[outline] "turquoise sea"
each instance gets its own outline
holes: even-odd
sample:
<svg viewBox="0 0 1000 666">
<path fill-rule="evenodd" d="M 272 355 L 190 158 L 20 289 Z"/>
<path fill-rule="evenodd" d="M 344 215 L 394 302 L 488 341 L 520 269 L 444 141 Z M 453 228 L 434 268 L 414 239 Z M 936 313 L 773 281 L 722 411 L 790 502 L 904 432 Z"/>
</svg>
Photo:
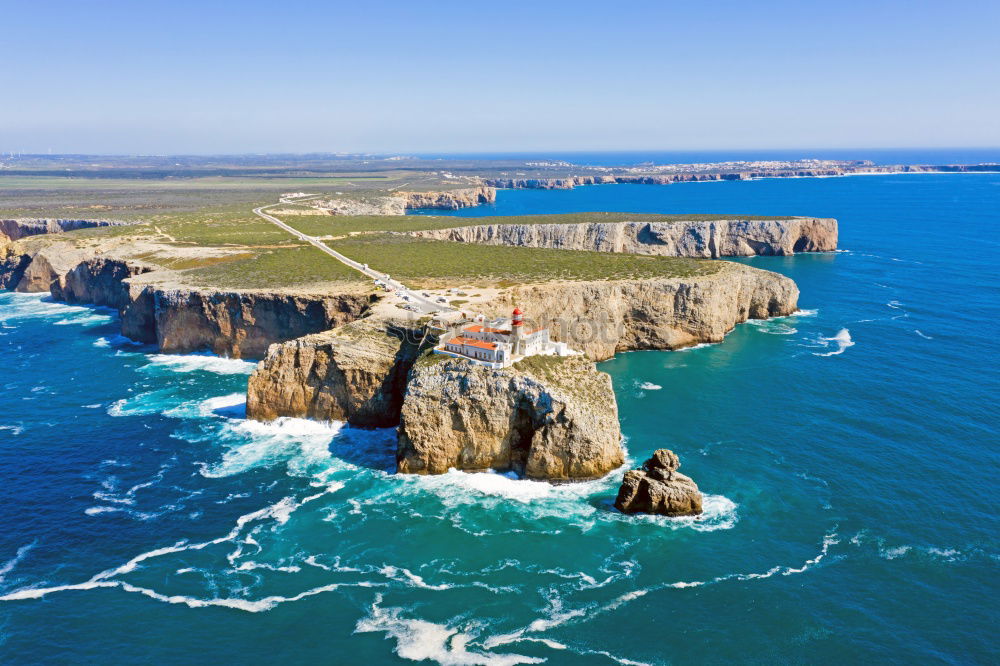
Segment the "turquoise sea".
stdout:
<svg viewBox="0 0 1000 666">
<path fill-rule="evenodd" d="M 722 343 L 683 351 L 626 353 L 600 366 L 613 376 L 632 465 L 660 446 L 672 448 L 708 497 L 702 520 L 621 516 L 610 507 L 621 473 L 593 483 L 556 486 L 481 473 L 412 478 L 392 475 L 394 434 L 286 418 L 267 425 L 243 420 L 243 392 L 252 363 L 203 355 L 165 355 L 119 337 L 114 311 L 53 303 L 44 295 L 0 295 L 0 663 L 487 664 L 916 663 L 997 664 L 998 574 L 998 366 L 1000 174 L 887 176 L 585 187 L 569 191 L 503 191 L 495 206 L 460 211 L 464 215 L 600 210 L 817 215 L 840 219 L 842 252 L 752 259 L 749 264 L 793 277 L 802 290 L 798 315 L 740 326 Z"/>
</svg>

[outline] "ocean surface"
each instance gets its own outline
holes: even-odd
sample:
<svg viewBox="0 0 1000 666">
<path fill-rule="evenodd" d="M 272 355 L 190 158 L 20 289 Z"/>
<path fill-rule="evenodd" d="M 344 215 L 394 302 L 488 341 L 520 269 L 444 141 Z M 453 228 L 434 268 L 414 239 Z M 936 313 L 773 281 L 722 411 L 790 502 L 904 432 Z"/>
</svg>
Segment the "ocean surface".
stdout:
<svg viewBox="0 0 1000 666">
<path fill-rule="evenodd" d="M 840 219 L 842 252 L 748 260 L 748 264 L 792 276 L 802 290 L 796 316 L 739 326 L 723 343 L 678 352 L 630 352 L 600 365 L 614 378 L 631 465 L 660 447 L 671 447 L 706 494 L 706 514 L 699 520 L 620 516 L 611 507 L 621 472 L 597 482 L 556 486 L 486 474 L 453 473 L 429 479 L 393 476 L 393 431 L 362 431 L 290 418 L 266 425 L 244 420 L 243 392 L 252 363 L 203 355 L 166 355 L 121 338 L 113 311 L 52 303 L 46 296 L 0 293 L 0 663 L 486 664 L 917 663 L 985 664 L 998 662 L 998 369 L 1000 175 L 937 174 L 679 184 L 594 186 L 567 191 L 502 191 L 495 206 L 464 210 L 463 215 L 600 210 L 818 215 Z"/>
</svg>

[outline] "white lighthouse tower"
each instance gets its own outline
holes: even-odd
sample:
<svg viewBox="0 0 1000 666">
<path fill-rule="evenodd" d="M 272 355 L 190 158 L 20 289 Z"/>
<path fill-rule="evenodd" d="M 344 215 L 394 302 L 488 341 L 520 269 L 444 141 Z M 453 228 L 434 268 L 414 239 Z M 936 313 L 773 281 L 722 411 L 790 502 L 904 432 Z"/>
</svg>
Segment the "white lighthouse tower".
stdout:
<svg viewBox="0 0 1000 666">
<path fill-rule="evenodd" d="M 512 351 L 514 356 L 519 356 L 524 355 L 523 322 L 523 313 L 519 308 L 515 307 L 512 314 L 511 325 L 511 335 Z"/>
</svg>

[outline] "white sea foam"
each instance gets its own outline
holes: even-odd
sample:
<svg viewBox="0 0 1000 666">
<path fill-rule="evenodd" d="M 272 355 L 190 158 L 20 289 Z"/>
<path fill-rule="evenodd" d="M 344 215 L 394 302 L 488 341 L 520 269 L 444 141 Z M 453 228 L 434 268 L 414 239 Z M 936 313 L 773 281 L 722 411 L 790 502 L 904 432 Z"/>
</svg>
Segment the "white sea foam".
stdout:
<svg viewBox="0 0 1000 666">
<path fill-rule="evenodd" d="M 797 567 L 779 565 L 762 572 L 728 574 L 703 581 L 678 581 L 630 591 L 617 597 L 609 602 L 600 605 L 592 603 L 573 609 L 565 609 L 560 599 L 549 598 L 549 607 L 543 611 L 543 616 L 533 621 L 523 628 L 509 633 L 489 637 L 484 642 L 485 646 L 492 647 L 524 640 L 527 634 L 543 632 L 562 625 L 592 619 L 597 616 L 617 609 L 624 605 L 658 591 L 670 589 L 681 590 L 734 581 L 748 581 L 766 579 L 777 575 L 788 576 L 803 573 L 818 565 L 828 554 L 831 546 L 840 542 L 835 534 L 827 534 L 823 539 L 820 552 Z"/>
<path fill-rule="evenodd" d="M 914 332 L 919 336 L 925 339 L 929 340 L 933 340 L 934 338 L 924 333 L 918 329 L 915 329 Z"/>
<path fill-rule="evenodd" d="M 829 347 L 832 342 L 837 348 L 826 353 L 812 352 L 817 356 L 825 357 L 842 354 L 848 348 L 855 344 L 851 337 L 848 329 L 842 328 L 837 334 L 831 337 L 823 337 L 819 338 L 819 342 L 823 343 L 824 346 Z"/>
<path fill-rule="evenodd" d="M 97 338 L 93 344 L 96 347 L 106 348 L 111 347 L 136 346 L 144 346 L 143 343 L 133 340 L 125 336 L 118 334 L 114 335 Z"/>
<path fill-rule="evenodd" d="M 11 432 L 13 436 L 17 436 L 23 433 L 24 430 L 22 426 L 18 425 L 0 425 L 0 431 L 6 431 Z"/>
<path fill-rule="evenodd" d="M 652 383 L 652 382 L 645 381 L 638 384 L 638 388 L 647 391 L 661 390 L 663 386 Z"/>
<path fill-rule="evenodd" d="M 19 547 L 14 556 L 0 567 L 0 584 L 4 581 L 7 574 L 11 573 L 37 543 L 38 541 Z"/>
<path fill-rule="evenodd" d="M 720 343 L 700 343 L 694 345 L 682 348 L 674 350 L 678 352 L 683 352 L 692 351 L 713 346 Z"/>
<path fill-rule="evenodd" d="M 907 554 L 913 547 L 906 545 L 901 546 L 891 547 L 883 547 L 879 549 L 880 556 L 888 560 L 892 560 Z"/>
<path fill-rule="evenodd" d="M 513 666 L 519 664 L 542 663 L 544 659 L 514 654 L 500 654 L 469 650 L 468 644 L 473 637 L 455 628 L 423 620 L 403 617 L 403 608 L 381 608 L 382 596 L 378 595 L 367 616 L 359 620 L 355 628 L 355 633 L 381 632 L 396 640 L 395 653 L 401 658 L 413 661 L 432 660 L 444 666 L 476 665 L 481 666 Z"/>
<path fill-rule="evenodd" d="M 151 354 L 147 356 L 150 363 L 142 368 L 143 371 L 162 369 L 180 373 L 199 371 L 209 372 L 217 374 L 228 375 L 242 374 L 247 375 L 251 374 L 256 366 L 256 363 L 238 359 L 234 359 L 208 354 Z"/>
<path fill-rule="evenodd" d="M 327 469 L 332 458 L 329 448 L 330 441 L 344 428 L 343 422 L 321 422 L 298 418 L 283 417 L 267 423 L 247 420 L 229 419 L 218 434 L 229 447 L 218 463 L 203 466 L 201 474 L 212 479 L 236 475 L 253 468 L 271 466 L 275 464 L 287 464 L 290 472 L 303 475 L 309 475 L 316 472 L 318 468 Z"/>
</svg>

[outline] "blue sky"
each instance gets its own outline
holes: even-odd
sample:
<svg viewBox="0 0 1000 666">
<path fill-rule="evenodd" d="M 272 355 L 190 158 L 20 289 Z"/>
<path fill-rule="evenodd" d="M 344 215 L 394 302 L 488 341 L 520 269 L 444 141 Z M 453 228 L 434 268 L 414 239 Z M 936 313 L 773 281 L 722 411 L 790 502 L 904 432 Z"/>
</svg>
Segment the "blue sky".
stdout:
<svg viewBox="0 0 1000 666">
<path fill-rule="evenodd" d="M 108 153 L 220 153 L 351 151 L 396 152 L 561 150 L 1000 146 L 1000 2 L 809 2 L 537 1 L 314 2 L 0 1 L 3 59 L 0 69 L 0 150 Z"/>
</svg>

